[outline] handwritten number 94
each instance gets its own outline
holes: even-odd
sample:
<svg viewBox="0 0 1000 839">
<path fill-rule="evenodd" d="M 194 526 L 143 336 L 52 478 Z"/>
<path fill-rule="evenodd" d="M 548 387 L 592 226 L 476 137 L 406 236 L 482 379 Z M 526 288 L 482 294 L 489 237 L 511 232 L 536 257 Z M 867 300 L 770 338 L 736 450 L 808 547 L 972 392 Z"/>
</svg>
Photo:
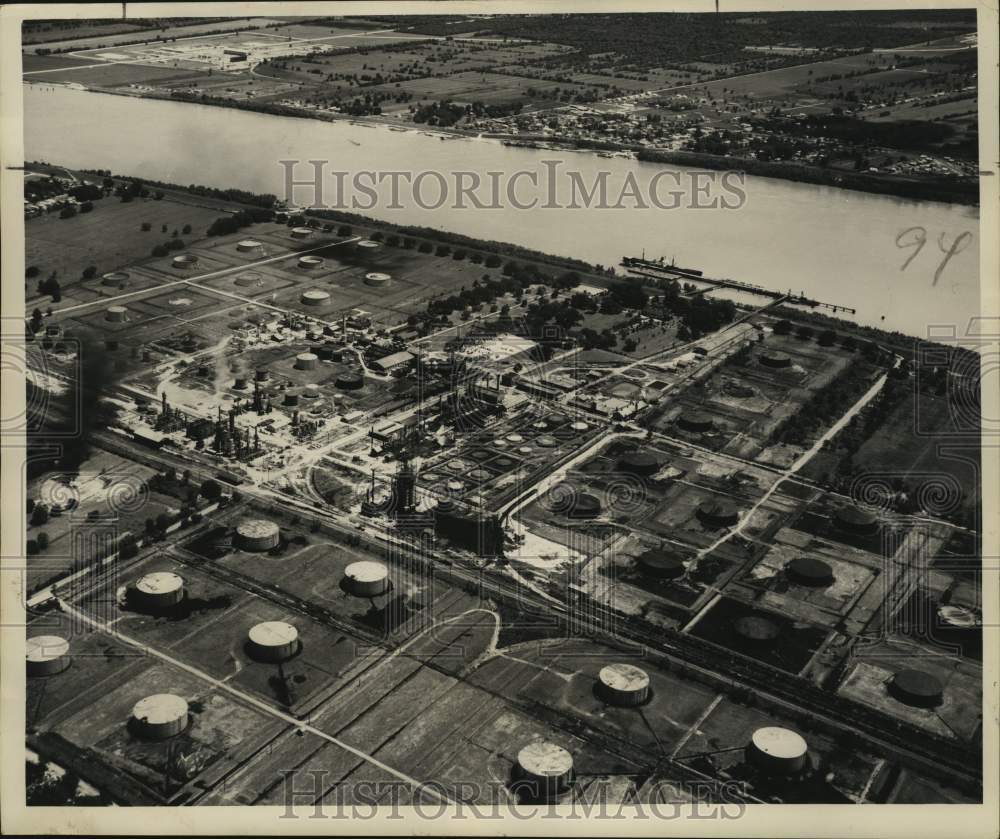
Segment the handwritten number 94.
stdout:
<svg viewBox="0 0 1000 839">
<path fill-rule="evenodd" d="M 950 244 L 946 241 L 947 233 L 941 233 L 937 238 L 938 248 L 944 255 L 934 274 L 932 285 L 936 285 L 941 275 L 951 258 L 965 249 L 969 244 L 972 238 L 972 234 L 966 231 L 953 238 Z M 920 226 L 914 226 L 901 231 L 896 238 L 896 244 L 898 248 L 913 248 L 912 252 L 903 263 L 900 270 L 905 271 L 910 264 L 921 252 L 927 241 L 927 232 L 925 228 Z"/>
</svg>

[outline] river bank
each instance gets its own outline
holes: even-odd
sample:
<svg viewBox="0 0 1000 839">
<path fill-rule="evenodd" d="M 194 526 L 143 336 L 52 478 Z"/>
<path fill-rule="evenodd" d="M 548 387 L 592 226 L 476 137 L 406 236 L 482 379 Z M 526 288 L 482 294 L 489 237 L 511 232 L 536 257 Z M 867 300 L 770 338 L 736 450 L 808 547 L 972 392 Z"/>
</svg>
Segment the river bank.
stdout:
<svg viewBox="0 0 1000 839">
<path fill-rule="evenodd" d="M 417 133 L 448 139 L 483 139 L 510 142 L 530 148 L 558 148 L 581 152 L 628 152 L 641 161 L 720 171 L 734 170 L 759 177 L 810 184 L 916 200 L 979 206 L 979 182 L 951 180 L 937 178 L 915 179 L 819 167 L 784 161 L 777 162 L 650 147 L 639 145 L 549 135 L 496 133 L 402 122 L 397 119 L 372 115 L 360 116 L 269 102 L 244 102 L 175 92 L 169 95 L 154 91 L 76 86 L 77 89 L 130 97 L 192 103 L 214 107 L 326 122 L 343 122 L 366 127 L 385 126 L 395 131 Z M 28 79 L 27 84 L 41 84 Z"/>
</svg>

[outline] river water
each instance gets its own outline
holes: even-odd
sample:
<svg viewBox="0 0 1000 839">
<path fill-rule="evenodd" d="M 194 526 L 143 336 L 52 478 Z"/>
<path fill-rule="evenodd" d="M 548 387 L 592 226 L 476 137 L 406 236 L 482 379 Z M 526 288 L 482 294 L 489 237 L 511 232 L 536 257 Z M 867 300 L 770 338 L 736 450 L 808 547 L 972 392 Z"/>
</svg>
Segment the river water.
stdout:
<svg viewBox="0 0 1000 839">
<path fill-rule="evenodd" d="M 902 199 L 752 176 L 742 186 L 747 198 L 740 209 L 632 209 L 636 201 L 626 200 L 627 209 L 481 209 L 446 205 L 434 210 L 418 207 L 404 187 L 396 209 L 390 208 L 390 182 L 383 182 L 378 207 L 357 211 L 384 220 L 449 230 L 480 238 L 509 242 L 606 266 L 617 265 L 623 255 L 675 258 L 677 265 L 700 269 L 708 276 L 730 278 L 857 309 L 857 322 L 925 337 L 930 327 L 955 324 L 960 335 L 979 310 L 979 208 Z M 692 170 L 582 153 L 508 147 L 487 139 L 442 140 L 426 133 L 392 131 L 387 127 L 291 118 L 178 102 L 110 95 L 49 85 L 24 85 L 25 159 L 110 171 L 174 183 L 232 187 L 284 196 L 284 169 L 278 160 L 329 160 L 329 171 L 437 170 L 452 179 L 454 171 L 536 171 L 542 187 L 533 191 L 523 181 L 516 194 L 523 201 L 536 195 L 544 205 L 546 176 L 558 159 L 558 201 L 566 203 L 565 173 L 573 169 L 588 186 L 605 170 L 613 204 L 630 173 L 644 190 L 657 173 L 669 167 L 687 184 Z M 963 247 L 950 258 L 935 282 L 935 275 L 953 241 L 964 233 Z M 422 194 L 432 204 L 439 194 L 431 179 Z M 327 199 L 337 198 L 334 180 L 324 181 Z M 294 171 L 299 179 L 312 174 L 305 162 Z M 712 194 L 732 203 L 734 195 L 716 189 Z M 297 191 L 296 199 L 308 203 L 312 190 Z"/>
</svg>

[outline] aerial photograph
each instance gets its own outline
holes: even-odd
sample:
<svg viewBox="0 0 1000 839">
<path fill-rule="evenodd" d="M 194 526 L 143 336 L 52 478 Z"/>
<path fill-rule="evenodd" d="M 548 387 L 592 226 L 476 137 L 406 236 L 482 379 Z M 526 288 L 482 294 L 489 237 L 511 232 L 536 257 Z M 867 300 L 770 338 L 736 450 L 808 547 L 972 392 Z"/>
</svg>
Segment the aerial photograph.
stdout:
<svg viewBox="0 0 1000 839">
<path fill-rule="evenodd" d="M 114 17 L 18 20 L 23 117 L 23 318 L 15 321 L 25 392 L 23 497 L 4 505 L 22 539 L 24 802 L 29 807 L 279 807 L 306 817 L 360 808 L 462 805 L 480 815 L 510 807 L 667 808 L 700 805 L 724 819 L 756 804 L 984 804 L 984 730 L 996 725 L 984 703 L 983 462 L 981 291 L 996 275 L 981 259 L 980 158 L 980 35 L 975 8 L 834 11 L 688 12 L 484 14 L 369 15 L 213 17 L 178 2 L 175 17 L 151 18 L 135 3 Z"/>
</svg>

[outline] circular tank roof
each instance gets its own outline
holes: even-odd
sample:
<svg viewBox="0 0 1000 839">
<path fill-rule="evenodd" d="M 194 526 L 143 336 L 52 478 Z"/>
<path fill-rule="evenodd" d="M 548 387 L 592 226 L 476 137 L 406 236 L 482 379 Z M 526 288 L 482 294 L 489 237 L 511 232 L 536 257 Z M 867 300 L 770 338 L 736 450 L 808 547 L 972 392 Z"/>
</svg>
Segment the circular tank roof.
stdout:
<svg viewBox="0 0 1000 839">
<path fill-rule="evenodd" d="M 786 573 L 791 580 L 802 585 L 820 587 L 828 586 L 834 582 L 834 576 L 830 565 L 812 557 L 802 556 L 794 559 L 786 565 Z"/>
<path fill-rule="evenodd" d="M 585 422 L 580 421 L 576 421 L 571 424 L 571 428 L 575 431 L 586 431 L 590 426 Z"/>
<path fill-rule="evenodd" d="M 940 680 L 931 674 L 924 671 L 913 669 L 906 669 L 900 671 L 893 676 L 891 684 L 894 692 L 900 700 L 908 704 L 923 706 L 932 706 L 940 704 L 943 694 L 943 686 Z"/>
<path fill-rule="evenodd" d="M 315 265 L 319 265 L 324 262 L 323 258 L 313 255 L 307 255 L 300 257 L 299 262 L 301 264 Z"/>
<path fill-rule="evenodd" d="M 635 692 L 649 688 L 649 678 L 646 672 L 639 668 L 625 663 L 615 663 L 603 667 L 599 674 L 600 682 L 607 687 L 622 692 Z"/>
<path fill-rule="evenodd" d="M 169 723 L 186 716 L 188 712 L 188 703 L 182 698 L 173 694 L 155 694 L 141 699 L 135 704 L 132 714 L 135 719 L 144 722 L 154 725 L 161 725 Z"/>
<path fill-rule="evenodd" d="M 371 272 L 365 275 L 366 280 L 377 282 L 386 282 L 391 279 L 391 275 L 379 272 Z"/>
<path fill-rule="evenodd" d="M 304 291 L 301 298 L 305 300 L 320 301 L 329 299 L 330 295 L 327 291 L 315 289 Z"/>
<path fill-rule="evenodd" d="M 107 312 L 111 313 L 120 314 L 124 314 L 127 310 L 125 306 L 113 305 L 107 308 Z"/>
<path fill-rule="evenodd" d="M 518 754 L 518 763 L 523 770 L 537 777 L 560 777 L 571 771 L 573 766 L 572 755 L 566 750 L 552 742 L 538 741 L 523 747 Z"/>
<path fill-rule="evenodd" d="M 754 747 L 762 753 L 771 757 L 782 760 L 797 760 L 805 756 L 808 750 L 807 744 L 804 738 L 796 732 L 782 727 L 763 727 L 755 730 L 752 735 L 751 740 Z"/>
<path fill-rule="evenodd" d="M 387 567 L 381 563 L 372 561 L 360 561 L 348 565 L 345 570 L 345 576 L 350 579 L 360 583 L 371 583 L 380 581 L 386 579 L 388 575 Z"/>
<path fill-rule="evenodd" d="M 310 352 L 303 352 L 296 356 L 297 360 L 302 361 L 318 361 L 318 355 L 314 353 Z"/>
<path fill-rule="evenodd" d="M 548 435 L 542 435 L 535 440 L 536 444 L 544 448 L 553 448 L 558 446 L 558 443 L 556 439 Z"/>
<path fill-rule="evenodd" d="M 145 575 L 136 583 L 136 589 L 144 594 L 157 595 L 174 592 L 182 588 L 184 584 L 183 579 L 175 573 L 159 571 Z"/>
<path fill-rule="evenodd" d="M 308 235 L 312 233 L 312 229 L 308 227 L 296 227 L 291 230 L 293 234 L 301 236 Z"/>
<path fill-rule="evenodd" d="M 296 628 L 288 623 L 280 621 L 269 621 L 256 624 L 249 630 L 249 638 L 252 643 L 261 647 L 282 647 L 293 643 L 299 638 Z"/>
<path fill-rule="evenodd" d="M 520 434 L 516 433 L 512 433 L 507 435 L 506 440 L 512 443 L 520 443 L 524 441 L 524 437 Z"/>
<path fill-rule="evenodd" d="M 379 243 L 368 239 L 357 242 L 357 247 L 368 249 L 374 249 L 379 247 Z"/>
<path fill-rule="evenodd" d="M 642 554 L 638 559 L 640 567 L 654 575 L 667 578 L 678 578 L 684 574 L 685 566 L 679 558 L 665 551 L 654 549 Z"/>
<path fill-rule="evenodd" d="M 33 636 L 26 640 L 26 661 L 33 663 L 41 663 L 58 659 L 69 654 L 69 645 L 68 641 L 58 636 L 50 635 Z"/>
<path fill-rule="evenodd" d="M 259 519 L 248 519 L 241 522 L 237 527 L 237 533 L 241 536 L 249 538 L 256 538 L 270 536 L 279 531 L 279 526 L 275 523 L 267 520 Z"/>
<path fill-rule="evenodd" d="M 238 247 L 248 249 L 256 248 L 261 247 L 261 242 L 257 240 L 248 238 L 248 239 L 241 240 L 238 244 Z"/>
</svg>

